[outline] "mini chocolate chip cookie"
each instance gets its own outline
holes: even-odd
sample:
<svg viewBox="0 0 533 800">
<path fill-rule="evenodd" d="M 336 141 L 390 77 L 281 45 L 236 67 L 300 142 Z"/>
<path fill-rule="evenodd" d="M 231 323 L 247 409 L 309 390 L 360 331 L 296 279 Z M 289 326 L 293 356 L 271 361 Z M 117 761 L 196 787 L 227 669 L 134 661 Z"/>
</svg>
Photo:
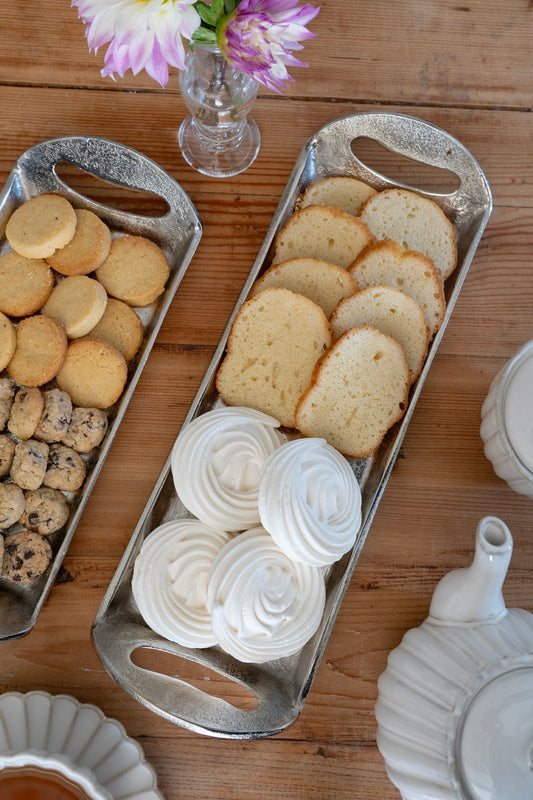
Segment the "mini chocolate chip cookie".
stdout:
<svg viewBox="0 0 533 800">
<path fill-rule="evenodd" d="M 17 391 L 13 401 L 7 427 L 10 432 L 19 439 L 26 440 L 32 437 L 43 412 L 44 404 L 44 400 L 40 390 L 37 388 L 22 388 Z"/>
<path fill-rule="evenodd" d="M 49 452 L 48 467 L 43 481 L 45 486 L 64 491 L 75 491 L 81 486 L 85 478 L 86 472 L 85 463 L 79 454 L 74 450 L 61 443 L 55 443 L 50 446 Z"/>
<path fill-rule="evenodd" d="M 25 504 L 24 495 L 20 487 L 12 483 L 0 483 L 0 529 L 4 530 L 19 521 L 24 511 Z"/>
<path fill-rule="evenodd" d="M 0 434 L 0 477 L 3 477 L 9 474 L 11 467 L 15 450 L 15 441 L 6 434 Z"/>
<path fill-rule="evenodd" d="M 108 428 L 108 418 L 106 412 L 100 409 L 92 408 L 77 407 L 73 409 L 70 423 L 66 434 L 63 440 L 63 443 L 81 453 L 88 453 L 95 447 L 99 445 L 102 441 Z"/>
<path fill-rule="evenodd" d="M 25 492 L 25 508 L 19 522 L 27 528 L 40 534 L 46 536 L 62 528 L 69 518 L 69 507 L 65 497 L 59 490 L 41 486 L 38 490 Z"/>
<path fill-rule="evenodd" d="M 67 393 L 57 389 L 52 389 L 43 393 L 44 407 L 40 419 L 34 432 L 34 437 L 48 443 L 62 441 L 68 429 L 72 413 L 72 403 L 70 397 Z"/>
<path fill-rule="evenodd" d="M 0 378 L 0 430 L 3 430 L 9 418 L 15 390 L 15 384 L 11 378 Z"/>
<path fill-rule="evenodd" d="M 11 477 L 16 484 L 21 488 L 27 490 L 33 490 L 39 488 L 42 484 L 46 473 L 49 448 L 47 443 L 32 439 L 16 443 L 14 456 L 10 472 Z"/>
<path fill-rule="evenodd" d="M 52 549 L 48 540 L 33 531 L 21 530 L 6 536 L 4 546 L 4 555 L 2 573 L 5 578 L 18 584 L 29 584 L 43 574 L 52 560 Z"/>
</svg>

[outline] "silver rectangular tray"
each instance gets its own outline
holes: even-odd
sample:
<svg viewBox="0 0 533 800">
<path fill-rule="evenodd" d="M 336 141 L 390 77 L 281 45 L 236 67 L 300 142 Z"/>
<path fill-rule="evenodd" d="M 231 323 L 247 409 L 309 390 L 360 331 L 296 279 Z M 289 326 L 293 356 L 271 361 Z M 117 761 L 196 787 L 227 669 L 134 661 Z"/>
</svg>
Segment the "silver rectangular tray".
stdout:
<svg viewBox="0 0 533 800">
<path fill-rule="evenodd" d="M 140 616 L 131 592 L 132 568 L 145 536 L 166 520 L 190 516 L 174 493 L 169 457 L 102 602 L 93 625 L 93 644 L 108 673 L 136 700 L 169 721 L 199 733 L 226 738 L 257 738 L 276 734 L 290 725 L 297 717 L 308 694 L 347 587 L 354 570 L 429 369 L 493 206 L 489 186 L 480 168 L 468 151 L 446 132 L 422 120 L 396 113 L 370 112 L 341 118 L 325 126 L 310 138 L 302 150 L 235 309 L 184 424 L 219 404 L 213 380 L 223 356 L 231 324 L 240 304 L 245 300 L 255 280 L 270 264 L 275 236 L 295 208 L 299 196 L 307 185 L 322 178 L 341 174 L 355 176 L 379 189 L 401 185 L 365 165 L 352 153 L 352 144 L 358 137 L 373 140 L 392 152 L 430 167 L 445 169 L 457 176 L 459 188 L 448 194 L 418 191 L 435 200 L 456 224 L 459 262 L 446 285 L 447 312 L 445 322 L 433 340 L 422 374 L 411 391 L 409 405 L 402 422 L 393 428 L 373 456 L 351 462 L 362 489 L 362 523 L 354 548 L 332 567 L 328 575 L 326 608 L 318 631 L 298 654 L 261 665 L 246 665 L 232 658 L 216 647 L 195 651 L 171 643 L 149 630 Z M 136 665 L 131 656 L 139 648 L 178 656 L 245 686 L 258 700 L 254 710 L 238 708 L 224 698 L 212 696 L 180 678 Z"/>
<path fill-rule="evenodd" d="M 5 227 L 10 214 L 26 200 L 46 192 L 53 192 L 64 196 L 76 207 L 92 210 L 115 232 L 143 235 L 155 241 L 164 251 L 169 261 L 170 276 L 164 292 L 153 305 L 138 310 L 144 326 L 143 343 L 133 362 L 129 366 L 128 380 L 122 396 L 110 413 L 110 425 L 103 443 L 87 464 L 87 477 L 80 491 L 68 495 L 71 511 L 67 526 L 48 537 L 53 549 L 53 561 L 42 577 L 27 586 L 18 586 L 0 576 L 0 641 L 14 638 L 28 633 L 35 623 L 44 602 L 56 578 L 84 508 L 107 455 L 170 304 L 192 258 L 202 234 L 202 227 L 197 213 L 185 192 L 159 165 L 137 151 L 115 142 L 97 137 L 69 136 L 44 141 L 25 151 L 16 162 L 0 195 L 0 245 L 5 248 Z M 132 190 L 150 193 L 163 201 L 167 209 L 162 217 L 148 216 L 121 211 L 94 201 L 77 192 L 58 176 L 58 165 L 73 166 L 110 185 Z"/>
</svg>

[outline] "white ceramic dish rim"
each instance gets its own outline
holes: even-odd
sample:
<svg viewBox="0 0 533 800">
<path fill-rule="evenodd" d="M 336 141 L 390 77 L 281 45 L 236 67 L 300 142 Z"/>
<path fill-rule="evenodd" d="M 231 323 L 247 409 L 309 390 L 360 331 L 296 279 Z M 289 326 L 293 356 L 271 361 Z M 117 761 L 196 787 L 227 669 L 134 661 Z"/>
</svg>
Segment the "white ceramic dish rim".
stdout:
<svg viewBox="0 0 533 800">
<path fill-rule="evenodd" d="M 14 691 L 6 692 L 0 695 L 0 735 L 0 769 L 2 765 L 2 756 L 12 756 L 14 751 L 13 745 L 6 747 L 5 743 L 16 736 L 14 720 L 8 720 L 2 712 L 6 702 L 15 702 L 24 707 L 25 730 L 21 737 L 26 739 L 26 746 L 16 748 L 20 752 L 34 750 L 63 758 L 67 755 L 79 775 L 85 770 L 94 775 L 96 785 L 104 792 L 102 799 L 109 797 L 114 800 L 165 800 L 157 786 L 157 778 L 154 768 L 146 761 L 142 747 L 136 740 L 128 736 L 122 724 L 115 719 L 107 717 L 98 706 L 88 703 L 82 703 L 72 696 L 65 694 L 54 695 L 42 690 L 34 690 L 27 693 Z M 52 713 L 53 704 L 60 701 L 71 708 L 72 720 L 69 724 L 72 729 L 73 720 L 86 711 L 94 713 L 99 722 L 99 727 L 95 733 L 91 735 L 91 740 L 97 740 L 103 725 L 113 726 L 118 737 L 118 743 L 107 756 L 111 757 L 121 744 L 128 744 L 135 753 L 134 763 L 122 772 L 118 770 L 109 780 L 98 781 L 97 766 L 94 771 L 86 764 L 80 763 L 76 757 L 70 758 L 64 751 L 68 741 L 68 736 L 62 748 L 51 747 L 46 745 L 35 748 L 31 747 L 29 715 L 33 698 L 33 705 L 39 704 L 49 712 L 39 716 L 38 721 L 44 728 L 47 741 L 55 738 L 57 721 Z M 140 767 L 150 784 L 132 792 L 127 786 L 128 773 Z M 31 737 L 35 738 L 36 731 L 32 726 Z M 89 740 L 83 749 L 82 754 L 87 750 Z M 34 727 L 36 721 L 33 717 L 32 722 Z"/>
<path fill-rule="evenodd" d="M 497 423 L 502 435 L 507 454 L 522 477 L 527 479 L 533 485 L 533 472 L 526 466 L 513 446 L 508 433 L 505 415 L 506 399 L 508 390 L 513 377 L 525 359 L 533 356 L 533 339 L 524 344 L 515 354 L 503 368 L 501 374 L 494 379 L 498 383 L 496 393 L 496 413 Z"/>
</svg>

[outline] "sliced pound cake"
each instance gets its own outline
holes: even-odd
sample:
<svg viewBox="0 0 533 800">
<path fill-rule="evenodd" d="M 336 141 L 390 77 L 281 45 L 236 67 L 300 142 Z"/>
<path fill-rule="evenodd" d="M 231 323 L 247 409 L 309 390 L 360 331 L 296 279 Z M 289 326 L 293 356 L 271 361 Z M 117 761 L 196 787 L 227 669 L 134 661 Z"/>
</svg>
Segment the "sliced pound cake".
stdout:
<svg viewBox="0 0 533 800">
<path fill-rule="evenodd" d="M 357 215 L 362 205 L 371 195 L 375 194 L 376 190 L 364 182 L 349 176 L 333 176 L 315 182 L 309 186 L 301 196 L 298 207 L 302 208 L 312 205 L 327 205 L 336 207 L 352 215 Z"/>
<path fill-rule="evenodd" d="M 389 428 L 404 415 L 408 403 L 409 371 L 403 350 L 395 340 L 370 326 L 348 330 L 331 348 L 317 364 L 310 387 L 304 393 L 297 406 L 295 417 L 297 429 L 307 436 L 322 438 L 346 456 L 353 458 L 365 457 L 377 448 Z"/>
<path fill-rule="evenodd" d="M 297 402 L 309 384 L 316 363 L 331 344 L 331 334 L 327 318 L 320 307 L 304 296 L 283 288 L 270 287 L 243 303 L 234 319 L 228 339 L 227 353 L 217 373 L 216 388 L 222 400 L 228 405 L 251 407 L 275 417 L 283 426 L 294 427 L 294 414 Z"/>
<path fill-rule="evenodd" d="M 320 306 L 328 318 L 341 300 L 353 294 L 357 289 L 354 279 L 344 268 L 315 258 L 294 258 L 270 267 L 256 282 L 252 288 L 252 296 L 266 288 L 273 286 L 289 289 L 294 292 L 304 295 Z"/>
<path fill-rule="evenodd" d="M 399 289 L 416 301 L 422 308 L 426 317 L 426 324 L 432 337 L 440 327 L 444 319 L 446 306 L 442 282 L 435 266 L 430 259 L 418 252 L 406 250 L 391 239 L 377 242 L 365 249 L 348 269 L 360 289 L 370 286 L 390 286 Z"/>
<path fill-rule="evenodd" d="M 392 239 L 407 249 L 417 251 L 432 259 L 444 280 L 453 272 L 457 263 L 457 249 L 454 226 L 441 209 L 434 201 L 407 190 L 396 188 L 379 192 L 369 198 L 363 205 L 360 211 L 360 218 L 366 223 L 377 240 Z"/>
<path fill-rule="evenodd" d="M 273 263 L 277 264 L 295 257 L 313 257 L 332 263 L 344 268 L 348 267 L 365 246 L 375 240 L 365 222 L 333 206 L 312 205 L 297 211 L 291 216 L 276 238 Z"/>
<path fill-rule="evenodd" d="M 412 382 L 419 376 L 427 354 L 429 335 L 424 312 L 417 302 L 400 290 L 387 286 L 371 286 L 362 290 L 340 302 L 330 319 L 333 336 L 337 339 L 350 328 L 361 327 L 369 324 L 398 341 L 404 351 L 410 372 Z"/>
</svg>

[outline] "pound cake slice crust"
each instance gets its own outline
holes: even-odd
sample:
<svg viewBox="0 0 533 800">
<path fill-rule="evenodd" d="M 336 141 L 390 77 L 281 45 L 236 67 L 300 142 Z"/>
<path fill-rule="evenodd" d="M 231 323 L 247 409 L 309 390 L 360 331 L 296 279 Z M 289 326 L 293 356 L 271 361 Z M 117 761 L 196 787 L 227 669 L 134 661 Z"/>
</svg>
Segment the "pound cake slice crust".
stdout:
<svg viewBox="0 0 533 800">
<path fill-rule="evenodd" d="M 271 266 L 256 282 L 252 288 L 253 296 L 268 287 L 275 286 L 289 289 L 294 292 L 304 295 L 321 307 L 328 318 L 342 299 L 353 294 L 357 288 L 355 281 L 344 268 L 315 258 L 294 258 L 287 261 Z"/>
<path fill-rule="evenodd" d="M 360 218 L 366 222 L 376 239 L 392 239 L 407 249 L 419 252 L 432 259 L 444 280 L 452 273 L 457 264 L 457 246 L 455 236 L 455 227 L 442 210 L 434 201 L 407 190 L 396 188 L 384 190 L 370 197 L 363 205 L 360 211 Z"/>
<path fill-rule="evenodd" d="M 216 386 L 221 399 L 228 405 L 254 408 L 275 417 L 284 427 L 295 427 L 294 414 L 297 402 L 310 382 L 315 364 L 331 344 L 331 334 L 327 318 L 321 308 L 304 296 L 283 288 L 270 287 L 243 303 L 234 319 L 228 339 L 227 353 L 217 373 Z"/>
<path fill-rule="evenodd" d="M 297 211 L 291 216 L 276 237 L 273 264 L 277 264 L 295 257 L 312 257 L 347 268 L 366 245 L 375 240 L 365 222 L 333 206 L 312 205 Z"/>
<path fill-rule="evenodd" d="M 388 286 L 370 286 L 343 300 L 339 304 L 329 320 L 335 340 L 351 328 L 370 325 L 395 339 L 403 348 L 411 375 L 411 383 L 417 378 L 421 371 L 428 349 L 429 335 L 424 312 L 415 300 L 399 290 Z"/>
<path fill-rule="evenodd" d="M 306 436 L 322 438 L 346 456 L 352 458 L 366 457 L 378 447 L 389 428 L 403 416 L 407 407 L 409 382 L 409 371 L 403 350 L 395 340 L 371 326 L 348 330 L 331 348 L 318 363 L 314 372 L 311 384 L 298 403 L 295 415 L 296 428 Z"/>
<path fill-rule="evenodd" d="M 299 209 L 312 205 L 327 205 L 336 207 L 352 215 L 357 215 L 364 202 L 371 196 L 376 193 L 375 189 L 362 181 L 350 176 L 332 176 L 315 182 L 309 185 L 301 197 L 299 203 Z"/>
<path fill-rule="evenodd" d="M 446 307 L 443 285 L 438 271 L 432 261 L 418 252 L 406 250 L 395 241 L 388 239 L 376 243 L 365 249 L 348 269 L 360 289 L 370 286 L 384 285 L 399 289 L 416 301 L 422 308 L 426 317 L 426 323 L 432 337 L 444 322 Z"/>
</svg>

